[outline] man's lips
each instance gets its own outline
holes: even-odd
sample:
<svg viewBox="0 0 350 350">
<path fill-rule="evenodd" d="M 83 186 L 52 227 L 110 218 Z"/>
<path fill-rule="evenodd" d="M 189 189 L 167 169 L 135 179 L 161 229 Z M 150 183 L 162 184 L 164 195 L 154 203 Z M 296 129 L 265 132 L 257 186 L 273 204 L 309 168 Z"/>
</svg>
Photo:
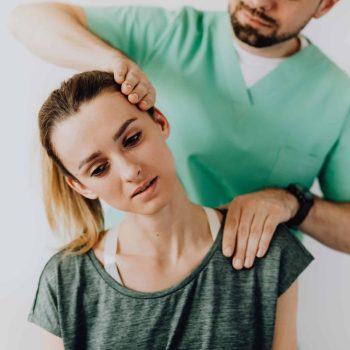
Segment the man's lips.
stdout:
<svg viewBox="0 0 350 350">
<path fill-rule="evenodd" d="M 272 23 L 272 20 L 270 21 L 265 20 L 259 16 L 254 15 L 249 11 L 245 9 L 243 9 L 244 16 L 248 19 L 248 21 L 254 24 L 261 26 L 270 27 L 274 27 L 276 23 Z"/>
<path fill-rule="evenodd" d="M 156 175 L 155 177 L 148 180 L 144 182 L 138 187 L 136 189 L 133 193 L 131 197 L 132 198 L 139 194 L 144 192 L 145 191 L 155 182 L 158 177 Z"/>
</svg>

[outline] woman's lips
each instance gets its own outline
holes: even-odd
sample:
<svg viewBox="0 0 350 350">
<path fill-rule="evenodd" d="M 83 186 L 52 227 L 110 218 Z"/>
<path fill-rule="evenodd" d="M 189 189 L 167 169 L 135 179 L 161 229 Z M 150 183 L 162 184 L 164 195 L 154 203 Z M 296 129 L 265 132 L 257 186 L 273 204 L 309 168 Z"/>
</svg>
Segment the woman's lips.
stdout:
<svg viewBox="0 0 350 350">
<path fill-rule="evenodd" d="M 152 179 L 152 180 L 148 182 L 148 183 L 145 188 L 144 186 L 146 185 L 141 186 L 140 185 L 141 189 L 139 189 L 138 188 L 132 196 L 132 198 L 136 197 L 136 196 L 140 198 L 147 199 L 154 191 L 157 185 L 158 180 L 158 176 L 157 176 Z M 145 189 L 142 190 L 142 188 L 143 188 Z"/>
</svg>

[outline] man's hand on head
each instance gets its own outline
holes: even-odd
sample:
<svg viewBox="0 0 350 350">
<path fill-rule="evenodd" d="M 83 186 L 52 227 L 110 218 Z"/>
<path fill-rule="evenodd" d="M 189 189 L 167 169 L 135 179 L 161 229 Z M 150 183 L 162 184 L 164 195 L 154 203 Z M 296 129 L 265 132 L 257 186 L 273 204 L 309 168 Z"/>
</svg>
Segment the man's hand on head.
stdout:
<svg viewBox="0 0 350 350">
<path fill-rule="evenodd" d="M 121 85 L 121 92 L 128 97 L 129 102 L 133 104 L 137 104 L 139 108 L 143 110 L 147 110 L 154 106 L 156 97 L 156 92 L 154 88 L 145 74 L 139 67 L 139 66 L 125 56 L 119 56 L 114 60 L 112 69 L 114 74 L 115 81 Z"/>
<path fill-rule="evenodd" d="M 223 243 L 223 252 L 225 256 L 229 257 L 233 256 L 232 264 L 235 269 L 249 268 L 253 266 L 256 257 L 263 257 L 267 251 L 276 228 L 279 224 L 285 222 L 294 217 L 298 210 L 299 204 L 295 197 L 283 189 L 266 189 L 261 191 L 239 196 L 233 199 L 233 201 L 228 205 L 228 209 L 224 232 Z"/>
</svg>

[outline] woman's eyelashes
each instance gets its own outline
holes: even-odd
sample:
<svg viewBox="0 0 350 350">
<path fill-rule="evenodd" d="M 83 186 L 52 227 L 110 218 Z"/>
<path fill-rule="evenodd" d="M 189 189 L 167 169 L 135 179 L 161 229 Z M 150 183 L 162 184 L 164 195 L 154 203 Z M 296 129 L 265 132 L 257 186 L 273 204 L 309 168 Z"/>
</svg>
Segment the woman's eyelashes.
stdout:
<svg viewBox="0 0 350 350">
<path fill-rule="evenodd" d="M 127 138 L 123 141 L 123 147 L 127 148 L 131 148 L 137 145 L 141 140 L 143 135 L 141 131 L 140 131 Z M 103 176 L 108 169 L 110 163 L 106 162 L 98 166 L 91 172 L 90 176 L 95 177 Z"/>
<path fill-rule="evenodd" d="M 108 168 L 109 163 L 105 163 L 103 164 L 102 164 L 97 167 L 92 171 L 91 175 L 92 177 L 96 177 L 100 176 L 104 174 Z"/>
<path fill-rule="evenodd" d="M 142 132 L 140 131 L 130 137 L 126 138 L 123 142 L 123 146 L 127 148 L 130 147 L 132 147 L 138 144 L 142 137 Z"/>
</svg>

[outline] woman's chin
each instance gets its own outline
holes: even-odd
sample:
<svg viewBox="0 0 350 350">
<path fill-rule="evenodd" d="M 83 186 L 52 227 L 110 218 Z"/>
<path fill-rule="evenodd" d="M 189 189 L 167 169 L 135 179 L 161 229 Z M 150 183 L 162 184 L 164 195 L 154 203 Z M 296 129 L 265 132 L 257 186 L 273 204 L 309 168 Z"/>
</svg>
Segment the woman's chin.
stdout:
<svg viewBox="0 0 350 350">
<path fill-rule="evenodd" d="M 160 214 L 166 207 L 170 205 L 170 200 L 167 200 L 163 198 L 157 198 L 157 201 L 156 199 L 151 202 L 141 205 L 136 208 L 135 209 L 134 213 L 137 214 L 135 213 L 142 215 L 150 215 L 148 216 Z"/>
</svg>

